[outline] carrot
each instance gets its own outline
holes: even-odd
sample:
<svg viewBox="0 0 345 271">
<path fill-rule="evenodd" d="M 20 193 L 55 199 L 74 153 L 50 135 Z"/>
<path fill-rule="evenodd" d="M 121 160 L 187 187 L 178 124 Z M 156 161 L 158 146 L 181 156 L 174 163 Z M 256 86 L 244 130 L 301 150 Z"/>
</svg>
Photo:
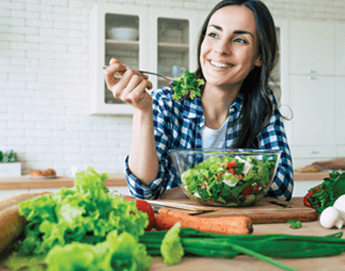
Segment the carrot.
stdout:
<svg viewBox="0 0 345 271">
<path fill-rule="evenodd" d="M 32 200 L 37 197 L 52 192 L 40 192 L 38 193 L 25 193 L 12 196 L 4 200 L 0 201 L 0 254 L 14 242 L 20 236 L 24 229 L 26 224 L 25 218 L 19 215 L 18 206 L 19 203 L 25 201 L 29 199 Z"/>
<path fill-rule="evenodd" d="M 249 217 L 242 216 L 223 217 L 215 218 L 209 218 L 197 217 L 186 214 L 166 208 L 161 208 L 156 216 L 155 221 L 155 225 L 156 229 L 161 230 L 166 230 L 171 228 L 175 223 L 180 222 L 181 224 L 181 228 L 191 228 L 196 229 L 200 231 L 224 234 L 248 234 L 253 232 L 252 223 Z"/>
</svg>

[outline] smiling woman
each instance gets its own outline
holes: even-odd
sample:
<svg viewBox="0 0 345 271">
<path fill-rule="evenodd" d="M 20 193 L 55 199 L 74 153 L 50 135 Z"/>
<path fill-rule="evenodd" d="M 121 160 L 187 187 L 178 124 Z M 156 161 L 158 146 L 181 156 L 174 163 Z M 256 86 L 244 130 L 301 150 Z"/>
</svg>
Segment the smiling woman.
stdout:
<svg viewBox="0 0 345 271">
<path fill-rule="evenodd" d="M 260 0 L 223 0 L 212 9 L 202 28 L 197 50 L 198 56 L 198 67 L 195 73 L 197 78 L 204 80 L 205 84 L 201 89 L 201 96 L 194 99 L 186 97 L 179 100 L 173 100 L 174 91 L 170 88 L 155 89 L 149 94 L 146 90 L 153 86 L 150 81 L 121 63 L 111 63 L 104 73 L 108 89 L 133 106 L 133 134 L 131 150 L 125 161 L 126 177 L 129 190 L 135 198 L 157 199 L 168 189 L 181 185 L 169 153 L 170 149 L 180 149 L 203 148 L 210 146 L 217 148 L 245 148 L 282 150 L 277 172 L 267 196 L 290 200 L 293 188 L 293 174 L 290 151 L 286 138 L 283 121 L 274 94 L 268 86 L 268 81 L 277 59 L 277 41 L 273 19 L 268 9 Z M 121 74 L 121 78 L 114 79 L 114 73 Z"/>
<path fill-rule="evenodd" d="M 203 41 L 201 45 L 200 58 L 200 62 L 203 73 L 207 83 L 203 92 L 208 93 L 211 98 L 216 91 L 220 91 L 223 95 L 217 95 L 222 102 L 227 101 L 228 107 L 240 91 L 243 81 L 256 66 L 261 66 L 261 58 L 259 51 L 258 39 L 254 16 L 253 12 L 244 6 L 226 6 L 216 12 L 211 18 Z M 212 100 L 207 100 L 211 105 L 214 104 Z"/>
</svg>

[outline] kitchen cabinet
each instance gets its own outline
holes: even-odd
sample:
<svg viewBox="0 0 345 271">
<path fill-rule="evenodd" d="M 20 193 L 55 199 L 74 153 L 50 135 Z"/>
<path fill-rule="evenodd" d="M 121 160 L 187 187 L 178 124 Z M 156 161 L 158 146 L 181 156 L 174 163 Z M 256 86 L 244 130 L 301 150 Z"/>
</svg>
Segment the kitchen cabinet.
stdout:
<svg viewBox="0 0 345 271">
<path fill-rule="evenodd" d="M 288 21 L 280 19 L 281 20 L 275 20 L 276 32 L 278 42 L 279 58 L 276 65 L 273 70 L 271 76 L 273 80 L 270 82 L 270 86 L 275 95 L 280 109 L 282 114 L 288 119 L 291 117 L 291 113 L 289 109 L 285 105 L 289 104 L 288 88 L 289 90 L 288 69 Z"/>
<path fill-rule="evenodd" d="M 149 12 L 149 28 L 153 30 L 149 32 L 150 47 L 149 56 L 150 57 L 149 66 L 150 71 L 155 71 L 163 75 L 170 77 L 174 77 L 182 75 L 186 71 L 195 71 L 197 63 L 196 58 L 196 52 L 197 36 L 199 28 L 197 19 L 198 15 L 197 11 L 194 11 L 186 9 L 170 9 L 154 7 L 150 7 Z M 165 80 L 155 76 L 150 76 L 150 79 L 153 84 L 153 89 L 167 86 Z M 172 71 L 174 65 L 178 73 L 174 74 L 173 70 Z"/>
<path fill-rule="evenodd" d="M 334 44 L 335 38 L 335 26 L 333 23 L 298 21 L 290 21 L 289 26 L 289 43 L 290 73 L 295 74 L 308 74 L 331 75 L 335 75 L 335 48 Z"/>
<path fill-rule="evenodd" d="M 335 27 L 335 36 L 336 64 L 336 75 L 345 75 L 345 28 L 345 24 L 336 24 Z"/>
<path fill-rule="evenodd" d="M 340 145 L 342 146 L 337 146 L 337 156 L 340 157 L 345 157 L 345 145 Z"/>
<path fill-rule="evenodd" d="M 109 60 L 113 57 L 126 64 L 130 68 L 137 70 L 143 70 L 155 72 L 168 76 L 172 75 L 172 66 L 176 66 L 179 74 L 184 70 L 194 70 L 196 67 L 196 48 L 198 28 L 198 12 L 190 9 L 170 9 L 154 7 L 147 5 L 113 4 L 106 3 L 96 3 L 90 15 L 90 85 L 91 91 L 90 106 L 91 114 L 110 114 L 129 115 L 133 113 L 132 107 L 125 103 L 113 97 L 113 94 L 107 89 L 103 75 L 102 67 L 109 64 Z M 118 27 L 128 27 L 133 28 L 138 31 L 138 37 L 134 39 L 122 39 L 111 37 L 108 33 L 109 29 Z M 155 76 L 149 76 L 154 88 L 167 86 L 167 83 Z"/>
<path fill-rule="evenodd" d="M 148 7 L 137 5 L 124 5 L 104 3 L 97 3 L 93 8 L 90 15 L 90 106 L 91 114 L 132 114 L 132 107 L 114 98 L 111 92 L 107 89 L 103 75 L 103 65 L 109 65 L 109 60 L 113 57 L 117 58 L 121 61 L 128 64 L 130 68 L 141 69 L 148 69 Z M 123 26 L 131 27 L 139 32 L 138 38 L 134 40 L 124 39 L 113 39 L 109 37 L 108 29 Z"/>
<path fill-rule="evenodd" d="M 290 143 L 294 145 L 335 145 L 335 117 L 336 113 L 335 104 L 335 82 L 334 78 L 328 77 L 290 75 L 290 82 L 291 89 L 290 98 L 290 104 L 294 113 L 294 117 L 291 122 L 291 130 L 293 131 L 290 136 Z"/>
<path fill-rule="evenodd" d="M 336 132 L 336 140 L 338 145 L 344 145 L 345 147 L 345 77 L 337 77 L 336 80 Z"/>
<path fill-rule="evenodd" d="M 337 23 L 298 21 L 289 21 L 289 84 L 288 103 L 294 112 L 294 117 L 288 124 L 288 136 L 294 162 L 294 168 L 302 167 L 316 161 L 327 160 L 335 157 L 344 156 L 345 138 L 345 127 L 344 123 L 345 111 L 342 101 L 344 101 L 345 95 L 345 25 Z"/>
<path fill-rule="evenodd" d="M 290 107 L 292 108 L 294 115 L 293 119 L 289 123 L 289 139 L 293 160 L 294 168 L 298 168 L 303 167 L 317 161 L 330 159 L 337 156 L 336 147 L 336 134 L 335 130 L 336 124 L 336 112 L 335 103 L 336 99 L 335 82 L 334 78 L 330 77 L 294 75 L 290 75 Z"/>
</svg>

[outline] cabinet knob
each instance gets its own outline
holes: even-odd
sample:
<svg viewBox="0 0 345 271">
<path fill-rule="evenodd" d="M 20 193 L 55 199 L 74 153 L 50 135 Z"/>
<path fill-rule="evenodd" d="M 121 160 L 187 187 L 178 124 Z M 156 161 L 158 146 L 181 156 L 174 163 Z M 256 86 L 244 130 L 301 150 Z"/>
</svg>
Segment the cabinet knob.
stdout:
<svg viewBox="0 0 345 271">
<path fill-rule="evenodd" d="M 314 74 L 318 72 L 315 70 L 310 70 L 310 73 Z"/>
<path fill-rule="evenodd" d="M 314 151 L 316 150 L 309 152 L 312 154 L 319 154 L 319 151 Z"/>
<path fill-rule="evenodd" d="M 309 77 L 309 80 L 317 80 L 319 78 L 315 77 Z"/>
</svg>

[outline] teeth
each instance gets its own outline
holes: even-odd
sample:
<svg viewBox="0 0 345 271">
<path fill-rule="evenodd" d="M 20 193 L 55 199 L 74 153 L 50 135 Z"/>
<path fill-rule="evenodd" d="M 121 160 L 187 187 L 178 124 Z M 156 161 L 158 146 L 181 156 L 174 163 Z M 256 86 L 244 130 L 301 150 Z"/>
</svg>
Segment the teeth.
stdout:
<svg viewBox="0 0 345 271">
<path fill-rule="evenodd" d="M 220 63 L 212 61 L 209 62 L 214 66 L 222 68 L 227 68 L 232 66 L 229 65 L 224 63 Z"/>
</svg>

